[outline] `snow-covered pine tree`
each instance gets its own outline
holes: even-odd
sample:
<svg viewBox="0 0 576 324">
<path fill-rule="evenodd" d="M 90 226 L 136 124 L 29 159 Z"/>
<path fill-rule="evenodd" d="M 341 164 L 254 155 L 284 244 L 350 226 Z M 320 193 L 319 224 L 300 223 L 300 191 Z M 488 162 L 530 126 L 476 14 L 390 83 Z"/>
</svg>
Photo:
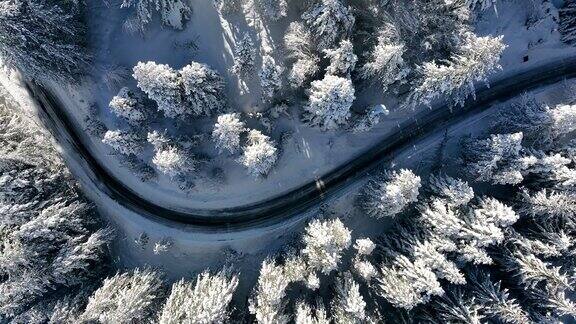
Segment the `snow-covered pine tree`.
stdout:
<svg viewBox="0 0 576 324">
<path fill-rule="evenodd" d="M 521 306 L 518 300 L 511 297 L 507 289 L 503 289 L 500 282 L 493 283 L 488 275 L 481 273 L 472 273 L 471 280 L 474 293 L 475 296 L 482 305 L 482 312 L 488 316 L 501 321 L 504 323 L 519 324 L 530 322 L 528 314 Z"/>
<path fill-rule="evenodd" d="M 410 310 L 419 305 L 428 302 L 432 296 L 443 295 L 444 291 L 441 286 L 435 274 L 422 262 L 413 262 L 408 258 L 402 255 L 398 255 L 389 266 L 385 265 L 381 267 L 379 275 L 376 278 L 376 293 L 380 296 L 384 298 L 395 307 Z"/>
<path fill-rule="evenodd" d="M 254 43 L 249 33 L 246 32 L 237 42 L 235 47 L 234 54 L 234 64 L 231 69 L 231 72 L 238 76 L 242 78 L 253 72 L 255 64 L 256 48 Z"/>
<path fill-rule="evenodd" d="M 311 125 L 320 127 L 323 130 L 336 130 L 341 126 L 346 124 L 351 115 L 350 109 L 355 98 L 355 91 L 350 79 L 343 78 L 331 75 L 327 75 L 321 80 L 312 81 L 308 102 L 304 107 L 306 114 L 305 116 Z"/>
<path fill-rule="evenodd" d="M 331 312 L 334 322 L 338 324 L 351 323 L 361 323 L 367 318 L 366 309 L 366 303 L 363 297 L 360 293 L 360 288 L 359 284 L 355 282 L 352 276 L 349 272 L 345 272 L 337 281 L 335 287 L 336 295 L 331 305 Z"/>
<path fill-rule="evenodd" d="M 156 169 L 172 178 L 175 178 L 181 175 L 195 171 L 195 162 L 193 157 L 187 155 L 180 149 L 174 146 L 169 146 L 164 149 L 156 151 L 152 161 Z"/>
<path fill-rule="evenodd" d="M 576 0 L 566 0 L 563 7 L 559 11 L 559 33 L 560 31 L 562 41 L 569 44 L 576 44 Z"/>
<path fill-rule="evenodd" d="M 331 322 L 320 299 L 316 303 L 315 307 L 312 307 L 303 301 L 298 301 L 295 306 L 295 314 L 294 318 L 295 324 L 327 324 L 331 323 Z"/>
<path fill-rule="evenodd" d="M 3 63 L 19 70 L 28 78 L 42 78 L 49 77 L 70 81 L 85 71 L 90 60 L 90 56 L 84 48 L 85 28 L 82 23 L 80 3 L 42 0 L 17 0 L 13 1 L 3 1 L 0 7 L 0 53 Z"/>
<path fill-rule="evenodd" d="M 221 110 L 224 106 L 224 97 L 222 93 L 224 86 L 223 80 L 216 71 L 201 63 L 193 62 L 177 71 L 166 65 L 153 62 L 139 62 L 134 68 L 133 77 L 137 80 L 139 88 L 147 94 L 149 98 L 156 102 L 159 110 L 163 111 L 167 117 L 176 118 L 181 118 L 192 115 L 210 115 Z"/>
<path fill-rule="evenodd" d="M 129 123 L 133 125 L 137 125 L 146 119 L 146 115 L 144 113 L 142 109 L 142 104 L 137 96 L 127 87 L 122 87 L 119 91 L 117 95 L 113 97 L 109 104 L 111 111 L 119 117 L 126 119 Z"/>
<path fill-rule="evenodd" d="M 322 221 L 314 220 L 307 225 L 303 238 L 305 246 L 302 252 L 309 268 L 327 274 L 337 269 L 341 256 L 341 252 L 349 247 L 351 243 L 351 233 L 339 219 Z"/>
<path fill-rule="evenodd" d="M 262 58 L 262 66 L 261 70 L 259 74 L 262 91 L 262 97 L 264 101 L 270 101 L 278 94 L 282 87 L 282 81 L 281 76 L 284 70 L 281 66 L 277 64 L 272 56 L 268 55 L 264 55 Z"/>
<path fill-rule="evenodd" d="M 85 309 L 80 318 L 82 321 L 89 322 L 112 323 L 133 323 L 137 322 L 142 323 L 148 321 L 158 310 L 161 301 L 165 294 L 163 283 L 159 273 L 146 269 L 143 270 L 137 269 L 133 271 L 124 273 L 119 273 L 105 280 L 102 285 L 89 299 Z"/>
<path fill-rule="evenodd" d="M 364 192 L 364 197 L 365 209 L 369 215 L 376 218 L 391 217 L 396 215 L 406 208 L 409 204 L 417 201 L 420 187 L 421 187 L 421 181 L 420 177 L 415 175 L 412 171 L 403 168 L 402 170 L 389 172 L 386 173 L 378 179 L 370 182 Z"/>
<path fill-rule="evenodd" d="M 227 270 L 223 270 L 217 273 L 212 274 L 205 272 L 197 276 L 195 283 L 189 282 L 181 280 L 173 284 L 171 292 L 163 307 L 159 320 L 159 324 L 198 323 L 225 323 L 229 318 L 229 304 L 238 285 L 238 276 L 232 274 Z"/>
<path fill-rule="evenodd" d="M 348 40 L 342 40 L 337 48 L 333 49 L 324 49 L 325 58 L 330 59 L 330 65 L 327 67 L 326 72 L 328 74 L 345 77 L 349 78 L 356 65 L 358 59 L 354 52 L 352 43 Z"/>
<path fill-rule="evenodd" d="M 318 65 L 320 60 L 313 46 L 314 41 L 311 33 L 306 26 L 299 22 L 292 22 L 289 26 L 284 38 L 285 47 L 288 51 L 288 57 L 295 61 L 294 62 L 289 72 L 288 79 L 292 87 L 297 88 L 301 87 L 319 71 Z"/>
<path fill-rule="evenodd" d="M 499 184 L 517 184 L 522 181 L 524 172 L 532 165 L 537 162 L 530 158 L 523 158 L 522 153 L 522 145 L 523 133 L 514 133 L 512 134 L 504 134 L 492 135 L 487 139 L 471 141 L 464 144 L 463 153 L 464 160 L 467 164 L 466 170 L 475 177 L 476 181 L 488 181 Z"/>
<path fill-rule="evenodd" d="M 133 155 L 137 156 L 141 152 L 143 148 L 142 141 L 137 135 L 129 132 L 118 130 L 108 130 L 105 134 L 102 140 L 103 143 L 109 146 L 121 154 L 126 155 Z"/>
<path fill-rule="evenodd" d="M 183 29 L 186 21 L 190 19 L 192 12 L 192 10 L 185 1 L 179 0 L 123 0 L 120 6 L 122 8 L 135 8 L 135 17 L 127 21 L 128 29 L 135 30 L 144 33 L 147 27 L 152 21 L 157 12 L 160 16 L 161 20 L 163 24 L 178 30 Z"/>
<path fill-rule="evenodd" d="M 277 264 L 272 260 L 265 260 L 262 264 L 258 281 L 254 289 L 254 296 L 249 301 L 249 312 L 254 315 L 257 323 L 265 324 L 270 323 L 276 323 L 285 324 L 289 323 L 290 317 L 285 312 L 286 302 L 284 298 L 286 294 L 286 290 L 290 282 L 290 277 L 285 275 L 285 268 Z"/>
<path fill-rule="evenodd" d="M 225 102 L 223 92 L 224 86 L 224 82 L 221 76 L 207 65 L 202 63 L 192 62 L 180 70 L 180 76 L 183 89 L 184 99 L 186 103 L 186 114 L 201 115 L 207 115 L 209 116 L 222 110 Z"/>
<path fill-rule="evenodd" d="M 307 11 L 302 14 L 302 18 L 306 23 L 314 32 L 314 36 L 317 42 L 317 48 L 320 50 L 331 48 L 341 39 L 347 38 L 350 34 L 353 28 L 355 20 L 351 7 L 347 7 L 342 0 L 320 0 L 311 6 Z"/>
<path fill-rule="evenodd" d="M 229 114 L 224 114 L 219 116 L 212 132 L 212 138 L 215 143 L 217 148 L 221 151 L 226 150 L 234 154 L 240 147 L 240 135 L 246 131 L 245 124 L 240 119 L 240 115 L 236 113 L 231 113 Z"/>
<path fill-rule="evenodd" d="M 503 37 L 479 37 L 471 33 L 466 33 L 462 44 L 459 48 L 458 54 L 452 56 L 446 66 L 433 62 L 424 63 L 419 69 L 421 80 L 410 94 L 403 106 L 414 109 L 421 104 L 429 105 L 441 95 L 451 99 L 456 105 L 463 105 L 465 101 L 470 95 L 474 96 L 475 92 L 474 82 L 487 82 L 487 75 L 500 68 L 499 62 L 500 57 L 506 46 L 502 41 Z"/>
<path fill-rule="evenodd" d="M 262 12 L 264 16 L 274 21 L 277 21 L 287 16 L 288 5 L 287 0 L 255 0 L 257 6 L 260 12 Z"/>
<path fill-rule="evenodd" d="M 159 64 L 150 61 L 148 62 L 139 62 L 133 69 L 133 77 L 136 79 L 138 87 L 151 99 L 157 103 L 159 110 L 164 112 L 169 117 L 175 117 L 185 113 L 185 106 L 183 101 L 178 73 L 168 65 L 163 64 Z"/>
<path fill-rule="evenodd" d="M 362 79 L 377 79 L 385 92 L 389 86 L 397 82 L 402 82 L 407 76 L 410 70 L 403 58 L 405 46 L 399 39 L 400 37 L 393 24 L 386 24 L 379 33 L 376 45 L 370 53 L 367 61 L 359 70 L 359 74 Z"/>
<path fill-rule="evenodd" d="M 257 130 L 250 130 L 248 134 L 248 144 L 244 147 L 244 151 L 242 155 L 239 159 L 239 162 L 247 168 L 249 174 L 256 176 L 264 176 L 271 170 L 277 159 L 277 149 L 271 139 Z"/>
</svg>

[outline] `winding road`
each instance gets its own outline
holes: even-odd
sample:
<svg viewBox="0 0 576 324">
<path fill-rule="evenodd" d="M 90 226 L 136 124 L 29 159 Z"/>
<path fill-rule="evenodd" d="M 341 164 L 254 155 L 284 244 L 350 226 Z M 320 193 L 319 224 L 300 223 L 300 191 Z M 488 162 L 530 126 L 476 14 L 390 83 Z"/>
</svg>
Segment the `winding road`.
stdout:
<svg viewBox="0 0 576 324">
<path fill-rule="evenodd" d="M 440 105 L 432 109 L 427 109 L 401 124 L 398 130 L 388 135 L 377 144 L 320 178 L 279 196 L 253 204 L 221 209 L 199 209 L 177 210 L 156 204 L 145 199 L 124 184 L 99 163 L 84 143 L 76 126 L 57 97 L 48 90 L 37 83 L 27 83 L 28 89 L 40 106 L 39 116 L 59 143 L 68 142 L 90 178 L 101 191 L 124 207 L 138 214 L 158 220 L 166 221 L 177 226 L 187 225 L 206 232 L 230 232 L 259 227 L 274 226 L 319 204 L 322 200 L 335 196 L 350 184 L 361 178 L 381 163 L 393 158 L 396 154 L 419 140 L 484 110 L 494 103 L 508 99 L 530 90 L 576 76 L 576 56 L 542 64 L 528 70 L 508 75 L 492 83 L 490 87 L 484 86 L 477 89 L 475 100 L 469 99 L 463 107 L 459 107 L 452 110 L 446 105 Z"/>
</svg>

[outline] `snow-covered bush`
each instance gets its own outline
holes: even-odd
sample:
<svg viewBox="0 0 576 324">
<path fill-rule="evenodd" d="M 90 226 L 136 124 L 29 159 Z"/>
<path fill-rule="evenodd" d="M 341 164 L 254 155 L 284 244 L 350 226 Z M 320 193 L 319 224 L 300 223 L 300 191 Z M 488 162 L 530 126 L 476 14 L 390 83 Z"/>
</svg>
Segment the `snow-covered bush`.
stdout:
<svg viewBox="0 0 576 324">
<path fill-rule="evenodd" d="M 272 140 L 267 136 L 256 130 L 250 130 L 248 134 L 248 144 L 244 148 L 244 152 L 238 161 L 247 168 L 249 174 L 256 176 L 264 176 L 269 172 L 275 163 L 277 158 L 277 150 Z"/>
<path fill-rule="evenodd" d="M 396 215 L 403 211 L 409 204 L 417 201 L 420 187 L 421 187 L 421 179 L 409 170 L 403 169 L 399 171 L 388 172 L 383 176 L 376 180 L 370 182 L 364 192 L 365 198 L 365 209 L 369 215 L 376 218 L 391 217 Z"/>
<path fill-rule="evenodd" d="M 82 23 L 80 4 L 45 0 L 20 0 L 16 1 L 3 1 L 0 5 L 0 54 L 4 64 L 19 69 L 26 78 L 39 78 L 52 77 L 58 79 L 71 80 L 86 70 L 90 57 L 83 45 L 85 33 Z"/>
<path fill-rule="evenodd" d="M 355 98 L 355 91 L 351 81 L 352 80 L 330 75 L 327 75 L 321 80 L 312 81 L 308 102 L 304 107 L 306 113 L 306 117 L 309 121 L 311 125 L 320 127 L 323 130 L 333 130 L 337 129 L 342 125 L 346 124 L 351 115 L 350 109 Z"/>
<path fill-rule="evenodd" d="M 283 70 L 281 66 L 277 64 L 272 56 L 268 55 L 264 55 L 262 59 L 262 66 L 261 70 L 259 74 L 262 91 L 262 96 L 265 101 L 270 101 L 281 90 L 282 86 L 282 81 L 281 77 Z"/>
<path fill-rule="evenodd" d="M 288 57 L 295 61 L 290 70 L 288 77 L 291 87 L 298 88 L 302 86 L 319 71 L 319 65 L 320 59 L 312 47 L 314 41 L 311 33 L 302 23 L 296 22 L 292 22 L 289 26 L 284 38 L 285 47 L 288 51 Z"/>
<path fill-rule="evenodd" d="M 389 86 L 397 82 L 402 82 L 408 74 L 410 70 L 403 58 L 406 46 L 399 41 L 399 37 L 394 26 L 388 23 L 379 33 L 376 46 L 370 53 L 367 61 L 359 70 L 360 77 L 364 79 L 377 79 L 385 92 Z"/>
<path fill-rule="evenodd" d="M 226 150 L 232 153 L 236 152 L 240 147 L 240 135 L 246 131 L 245 124 L 240 119 L 239 113 L 231 113 L 229 114 L 224 114 L 219 116 L 212 132 L 212 138 L 220 151 Z"/>
<path fill-rule="evenodd" d="M 327 67 L 326 72 L 328 74 L 346 77 L 350 77 L 351 72 L 355 69 L 356 63 L 358 59 L 353 51 L 353 47 L 352 43 L 348 40 L 342 40 L 338 48 L 332 49 L 324 49 L 325 58 L 330 59 L 330 65 Z"/>
<path fill-rule="evenodd" d="M 336 269 L 340 260 L 342 251 L 350 246 L 351 242 L 351 233 L 339 219 L 324 221 L 314 220 L 306 227 L 303 239 L 305 246 L 301 253 L 305 258 L 309 267 L 320 271 L 325 274 L 327 274 Z"/>
<path fill-rule="evenodd" d="M 171 292 L 162 309 L 159 321 L 160 324 L 199 323 L 223 323 L 227 321 L 229 317 L 229 312 L 228 307 L 238 284 L 238 275 L 231 275 L 228 271 L 224 270 L 215 274 L 211 274 L 207 272 L 198 275 L 194 284 L 181 280 L 173 284 Z"/>
<path fill-rule="evenodd" d="M 354 133 L 358 133 L 367 132 L 373 129 L 380 121 L 382 117 L 388 115 L 389 111 L 384 104 L 379 104 L 370 108 L 365 114 L 354 120 L 352 130 Z"/>
<path fill-rule="evenodd" d="M 135 134 L 119 130 L 108 130 L 104 135 L 102 142 L 121 154 L 128 155 L 137 155 L 141 152 L 143 148 L 142 144 L 142 140 Z"/>
<path fill-rule="evenodd" d="M 172 178 L 191 172 L 195 170 L 195 162 L 192 156 L 188 156 L 181 150 L 172 146 L 170 146 L 164 149 L 156 151 L 156 152 L 152 160 L 152 162 L 158 171 L 162 172 Z"/>
<path fill-rule="evenodd" d="M 135 94 L 126 87 L 120 89 L 117 95 L 113 97 L 109 104 L 111 111 L 118 116 L 124 118 L 131 124 L 137 125 L 146 119 L 146 117 L 142 110 L 142 105 L 139 101 Z"/>
<path fill-rule="evenodd" d="M 352 9 L 348 7 L 340 0 L 321 0 L 311 6 L 307 11 L 302 14 L 302 18 L 306 23 L 314 32 L 314 36 L 317 42 L 317 47 L 321 50 L 331 48 L 341 39 L 347 38 L 351 32 L 354 25 L 355 19 L 352 13 Z"/>
<path fill-rule="evenodd" d="M 150 270 L 141 270 L 137 269 L 132 272 L 118 274 L 105 280 L 101 287 L 91 296 L 83 313 L 80 317 L 82 321 L 89 322 L 112 323 L 127 323 L 146 322 L 157 310 L 162 297 L 164 296 L 163 282 L 158 273 Z"/>
<path fill-rule="evenodd" d="M 222 78 L 205 64 L 194 62 L 177 71 L 166 65 L 153 62 L 139 62 L 134 68 L 133 76 L 138 83 L 138 87 L 147 94 L 149 98 L 156 102 L 159 110 L 163 111 L 167 117 L 178 117 L 182 118 L 191 115 L 209 115 L 222 109 L 224 105 L 224 97 L 222 93 L 224 86 Z"/>
<path fill-rule="evenodd" d="M 487 75 L 500 68 L 499 63 L 500 57 L 506 46 L 502 41 L 503 37 L 480 37 L 476 36 L 472 33 L 467 33 L 463 43 L 459 49 L 459 53 L 454 55 L 446 65 L 430 62 L 425 63 L 420 67 L 419 71 L 422 76 L 421 80 L 414 90 L 409 95 L 404 105 L 406 107 L 414 108 L 420 105 L 430 105 L 433 100 L 442 96 L 449 98 L 457 105 L 463 105 L 465 101 L 470 95 L 474 96 L 475 92 L 474 82 L 487 82 Z"/>
<path fill-rule="evenodd" d="M 160 16 L 161 20 L 164 25 L 180 30 L 184 28 L 184 23 L 191 18 L 192 11 L 186 2 L 187 1 L 179 0 L 123 0 L 120 6 L 122 8 L 134 8 L 135 14 L 134 21 L 128 21 L 129 24 L 134 24 L 134 28 L 141 32 L 145 31 L 147 27 L 152 21 L 157 12 Z"/>
<path fill-rule="evenodd" d="M 564 7 L 559 10 L 559 33 L 560 31 L 562 41 L 569 44 L 573 44 L 576 43 L 576 1 L 572 0 L 568 0 L 564 2 Z"/>
<path fill-rule="evenodd" d="M 244 77 L 253 72 L 255 63 L 256 52 L 256 48 L 254 43 L 248 32 L 241 37 L 236 44 L 234 52 L 234 64 L 231 69 L 232 72 L 240 77 Z"/>
<path fill-rule="evenodd" d="M 224 103 L 224 97 L 222 93 L 224 86 L 224 81 L 218 73 L 205 64 L 193 62 L 179 70 L 182 82 L 184 98 L 187 104 L 187 114 L 204 115 L 210 115 L 223 109 Z"/>
</svg>

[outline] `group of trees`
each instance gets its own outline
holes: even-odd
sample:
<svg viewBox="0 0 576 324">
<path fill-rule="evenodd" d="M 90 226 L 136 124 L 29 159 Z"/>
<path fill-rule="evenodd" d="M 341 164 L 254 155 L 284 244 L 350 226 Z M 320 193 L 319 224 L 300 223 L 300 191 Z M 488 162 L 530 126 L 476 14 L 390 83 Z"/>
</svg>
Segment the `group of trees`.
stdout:
<svg viewBox="0 0 576 324">
<path fill-rule="evenodd" d="M 186 1 L 178 0 L 123 0 L 119 8 L 132 8 L 134 11 L 134 15 L 125 22 L 125 28 L 130 31 L 137 31 L 143 33 L 145 32 L 149 24 L 151 24 L 157 14 L 161 19 L 162 24 L 178 30 L 183 29 L 186 22 L 191 18 L 192 10 Z"/>
<path fill-rule="evenodd" d="M 2 99 L 0 106 L 0 141 L 2 148 L 0 162 L 0 256 L 0 322 L 29 323 L 60 322 L 60 316 L 65 312 L 82 306 L 81 295 L 89 292 L 109 268 L 109 258 L 108 245 L 112 236 L 110 228 L 105 228 L 94 208 L 82 195 L 52 145 L 52 141 L 27 117 L 18 112 L 14 106 L 8 107 Z"/>
<path fill-rule="evenodd" d="M 84 4 L 80 1 L 26 0 L 16 0 L 12 1 L 2 1 L 0 5 L 0 56 L 4 64 L 17 69 L 27 78 L 41 79 L 47 77 L 69 81 L 86 72 L 90 56 L 85 47 Z"/>
</svg>

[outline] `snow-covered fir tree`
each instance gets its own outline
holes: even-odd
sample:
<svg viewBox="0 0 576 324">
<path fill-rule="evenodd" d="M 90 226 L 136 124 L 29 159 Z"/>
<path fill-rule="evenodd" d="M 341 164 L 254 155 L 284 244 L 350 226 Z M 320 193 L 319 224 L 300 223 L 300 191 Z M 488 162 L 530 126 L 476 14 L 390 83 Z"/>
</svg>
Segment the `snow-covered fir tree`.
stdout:
<svg viewBox="0 0 576 324">
<path fill-rule="evenodd" d="M 414 108 L 422 104 L 429 105 L 440 96 L 449 97 L 456 105 L 463 105 L 468 97 L 475 94 L 474 82 L 487 82 L 487 75 L 500 68 L 499 62 L 500 57 L 506 46 L 502 41 L 502 37 L 479 37 L 471 33 L 467 33 L 457 55 L 453 55 L 448 63 L 444 65 L 437 62 L 426 62 L 420 68 L 421 80 L 410 94 L 403 106 Z"/>
<path fill-rule="evenodd" d="M 288 4 L 287 0 L 255 0 L 257 6 L 260 12 L 262 12 L 264 16 L 274 21 L 277 21 L 285 17 L 286 17 L 288 9 Z"/>
<path fill-rule="evenodd" d="M 160 324 L 194 323 L 221 323 L 226 322 L 229 318 L 229 304 L 238 285 L 238 276 L 230 274 L 228 270 L 223 270 L 217 273 L 213 274 L 206 272 L 199 274 L 194 283 L 181 280 L 173 284 L 171 291 L 162 309 L 159 321 Z"/>
<path fill-rule="evenodd" d="M 222 110 L 225 102 L 223 92 L 224 86 L 224 82 L 221 76 L 215 71 L 205 64 L 193 62 L 179 70 L 187 109 L 186 114 L 203 115 L 211 115 Z"/>
<path fill-rule="evenodd" d="M 404 210 L 409 204 L 417 201 L 421 185 L 421 181 L 420 177 L 415 175 L 412 171 L 405 169 L 397 171 L 388 172 L 378 179 L 369 183 L 364 193 L 365 197 L 364 201 L 366 210 L 370 216 L 378 218 L 395 216 Z"/>
<path fill-rule="evenodd" d="M 193 156 L 188 156 L 179 148 L 172 146 L 168 146 L 167 148 L 156 151 L 152 161 L 153 164 L 156 169 L 172 178 L 191 172 L 195 170 L 195 162 Z"/>
<path fill-rule="evenodd" d="M 226 150 L 231 153 L 234 153 L 240 149 L 240 135 L 246 131 L 245 124 L 240 119 L 240 115 L 236 113 L 231 113 L 229 114 L 224 114 L 219 116 L 212 132 L 212 138 L 215 143 L 217 148 L 222 151 Z"/>
<path fill-rule="evenodd" d="M 309 305 L 303 301 L 296 302 L 295 309 L 294 322 L 297 324 L 329 324 L 330 320 L 322 302 L 319 299 L 314 307 Z"/>
<path fill-rule="evenodd" d="M 147 94 L 149 98 L 156 102 L 159 110 L 164 112 L 167 117 L 176 118 L 182 118 L 192 115 L 210 115 L 224 109 L 224 97 L 222 93 L 224 86 L 223 80 L 218 73 L 211 69 L 205 64 L 194 62 L 177 71 L 166 65 L 153 62 L 139 62 L 134 68 L 133 76 L 138 83 L 138 87 Z"/>
<path fill-rule="evenodd" d="M 336 130 L 341 126 L 346 124 L 351 115 L 350 109 L 355 98 L 355 91 L 350 79 L 340 77 L 331 75 L 327 75 L 321 80 L 312 81 L 309 93 L 308 103 L 303 107 L 306 112 L 306 117 L 311 125 L 320 127 L 323 130 Z"/>
<path fill-rule="evenodd" d="M 159 305 L 165 293 L 163 286 L 163 281 L 158 273 L 147 269 L 143 270 L 137 269 L 133 271 L 124 273 L 119 273 L 105 280 L 102 285 L 89 299 L 85 309 L 80 318 L 82 321 L 89 322 L 112 323 L 126 323 L 145 322 L 149 320 L 158 310 Z"/>
<path fill-rule="evenodd" d="M 122 118 L 126 119 L 129 123 L 133 125 L 137 125 L 146 119 L 146 115 L 144 113 L 142 109 L 142 104 L 133 92 L 127 87 L 122 87 L 119 91 L 117 95 L 113 97 L 109 104 L 109 107 L 113 113 Z"/>
<path fill-rule="evenodd" d="M 237 42 L 234 51 L 234 64 L 231 69 L 232 72 L 242 78 L 246 76 L 254 71 L 256 54 L 256 48 L 254 43 L 249 33 L 244 33 L 241 38 Z"/>
<path fill-rule="evenodd" d="M 515 184 L 520 183 L 523 179 L 523 173 L 528 167 L 534 163 L 533 159 L 522 159 L 522 145 L 523 133 L 514 133 L 512 134 L 505 134 L 491 135 L 488 139 L 474 141 L 465 144 L 463 152 L 464 161 L 470 162 L 466 168 L 478 181 L 490 181 L 494 183 L 507 184 Z"/>
<path fill-rule="evenodd" d="M 336 296 L 331 305 L 331 312 L 334 322 L 339 324 L 350 323 L 360 323 L 366 319 L 367 319 L 366 308 L 366 303 L 360 292 L 360 288 L 359 284 L 355 282 L 352 276 L 348 271 L 341 276 L 336 283 Z"/>
<path fill-rule="evenodd" d="M 349 247 L 351 243 L 351 233 L 339 219 L 324 221 L 314 220 L 306 227 L 303 239 L 305 247 L 302 251 L 303 256 L 306 258 L 308 266 L 321 272 L 327 274 L 337 268 L 341 257 L 340 252 Z"/>
<path fill-rule="evenodd" d="M 376 280 L 377 284 L 376 289 L 377 294 L 384 298 L 395 307 L 410 310 L 419 305 L 428 302 L 432 296 L 445 294 L 435 274 L 422 262 L 413 262 L 403 255 L 399 255 L 394 260 L 390 266 L 384 266 L 380 269 L 380 273 Z"/>
<path fill-rule="evenodd" d="M 294 62 L 289 72 L 288 79 L 292 87 L 297 88 L 301 87 L 319 71 L 319 66 L 320 59 L 312 45 L 314 41 L 311 33 L 306 26 L 299 22 L 292 22 L 289 26 L 284 38 L 285 47 L 288 51 L 288 57 L 295 61 Z"/>
<path fill-rule="evenodd" d="M 348 40 L 342 40 L 337 48 L 333 49 L 328 49 L 324 50 L 325 58 L 330 59 L 330 65 L 327 67 L 326 72 L 328 74 L 346 77 L 350 77 L 351 73 L 354 69 L 356 65 L 358 59 L 354 52 L 352 43 Z"/>
<path fill-rule="evenodd" d="M 124 131 L 118 130 L 108 130 L 104 135 L 102 142 L 121 154 L 126 155 L 133 155 L 137 156 L 142 152 L 143 148 L 142 141 L 136 134 Z"/>
<path fill-rule="evenodd" d="M 138 86 L 143 92 L 147 94 L 149 98 L 156 102 L 159 110 L 164 112 L 169 117 L 175 117 L 184 113 L 185 107 L 181 93 L 179 77 L 177 71 L 171 68 L 170 66 L 149 61 L 150 62 L 139 62 L 133 69 L 133 77 L 138 82 Z"/>
<path fill-rule="evenodd" d="M 184 28 L 185 22 L 191 18 L 192 10 L 186 2 L 181 0 L 123 0 L 120 6 L 122 8 L 132 8 L 136 11 L 134 17 L 126 23 L 128 29 L 141 32 L 145 32 L 148 26 L 153 20 L 155 15 L 159 15 L 163 24 L 172 28 L 180 30 Z"/>
<path fill-rule="evenodd" d="M 350 34 L 354 25 L 355 19 L 352 13 L 351 7 L 346 6 L 342 0 L 320 0 L 311 6 L 307 11 L 302 14 L 302 18 L 311 29 L 317 42 L 317 46 L 319 50 L 333 48 L 340 39 L 347 38 Z"/>
<path fill-rule="evenodd" d="M 3 63 L 19 70 L 28 78 L 43 78 L 50 77 L 68 81 L 75 78 L 87 69 L 90 57 L 83 44 L 85 40 L 85 27 L 82 22 L 83 4 L 76 2 L 57 2 L 46 0 L 17 0 L 15 1 L 3 1 L 0 6 L 0 53 Z"/>
<path fill-rule="evenodd" d="M 239 158 L 239 162 L 247 168 L 249 174 L 256 176 L 263 176 L 269 173 L 269 172 L 274 165 L 277 159 L 277 149 L 273 141 L 267 136 L 256 130 L 250 130 L 248 134 L 247 144 L 244 148 L 243 155 Z"/>
<path fill-rule="evenodd" d="M 568 0 L 564 2 L 564 6 L 559 10 L 559 27 L 558 29 L 561 35 L 562 41 L 569 44 L 573 44 L 576 43 L 576 1 L 572 0 Z"/>
<path fill-rule="evenodd" d="M 367 61 L 359 70 L 360 77 L 364 79 L 377 79 L 385 92 L 389 86 L 397 82 L 402 82 L 407 76 L 410 70 L 403 58 L 403 55 L 406 49 L 404 44 L 400 42 L 398 33 L 392 24 L 387 24 L 379 33 L 376 45 L 369 54 Z"/>
<path fill-rule="evenodd" d="M 288 323 L 290 318 L 285 312 L 286 302 L 284 298 L 286 294 L 286 290 L 290 282 L 290 277 L 285 275 L 286 269 L 280 265 L 276 264 L 273 260 L 265 260 L 262 264 L 257 284 L 254 289 L 254 295 L 249 301 L 249 312 L 254 315 L 257 323 Z"/>
<path fill-rule="evenodd" d="M 279 65 L 275 61 L 273 57 L 269 55 L 264 55 L 262 58 L 262 66 L 261 70 L 259 74 L 261 87 L 262 87 L 262 97 L 265 101 L 269 101 L 275 97 L 280 91 L 282 87 L 282 81 L 281 77 L 284 69 Z"/>
</svg>

